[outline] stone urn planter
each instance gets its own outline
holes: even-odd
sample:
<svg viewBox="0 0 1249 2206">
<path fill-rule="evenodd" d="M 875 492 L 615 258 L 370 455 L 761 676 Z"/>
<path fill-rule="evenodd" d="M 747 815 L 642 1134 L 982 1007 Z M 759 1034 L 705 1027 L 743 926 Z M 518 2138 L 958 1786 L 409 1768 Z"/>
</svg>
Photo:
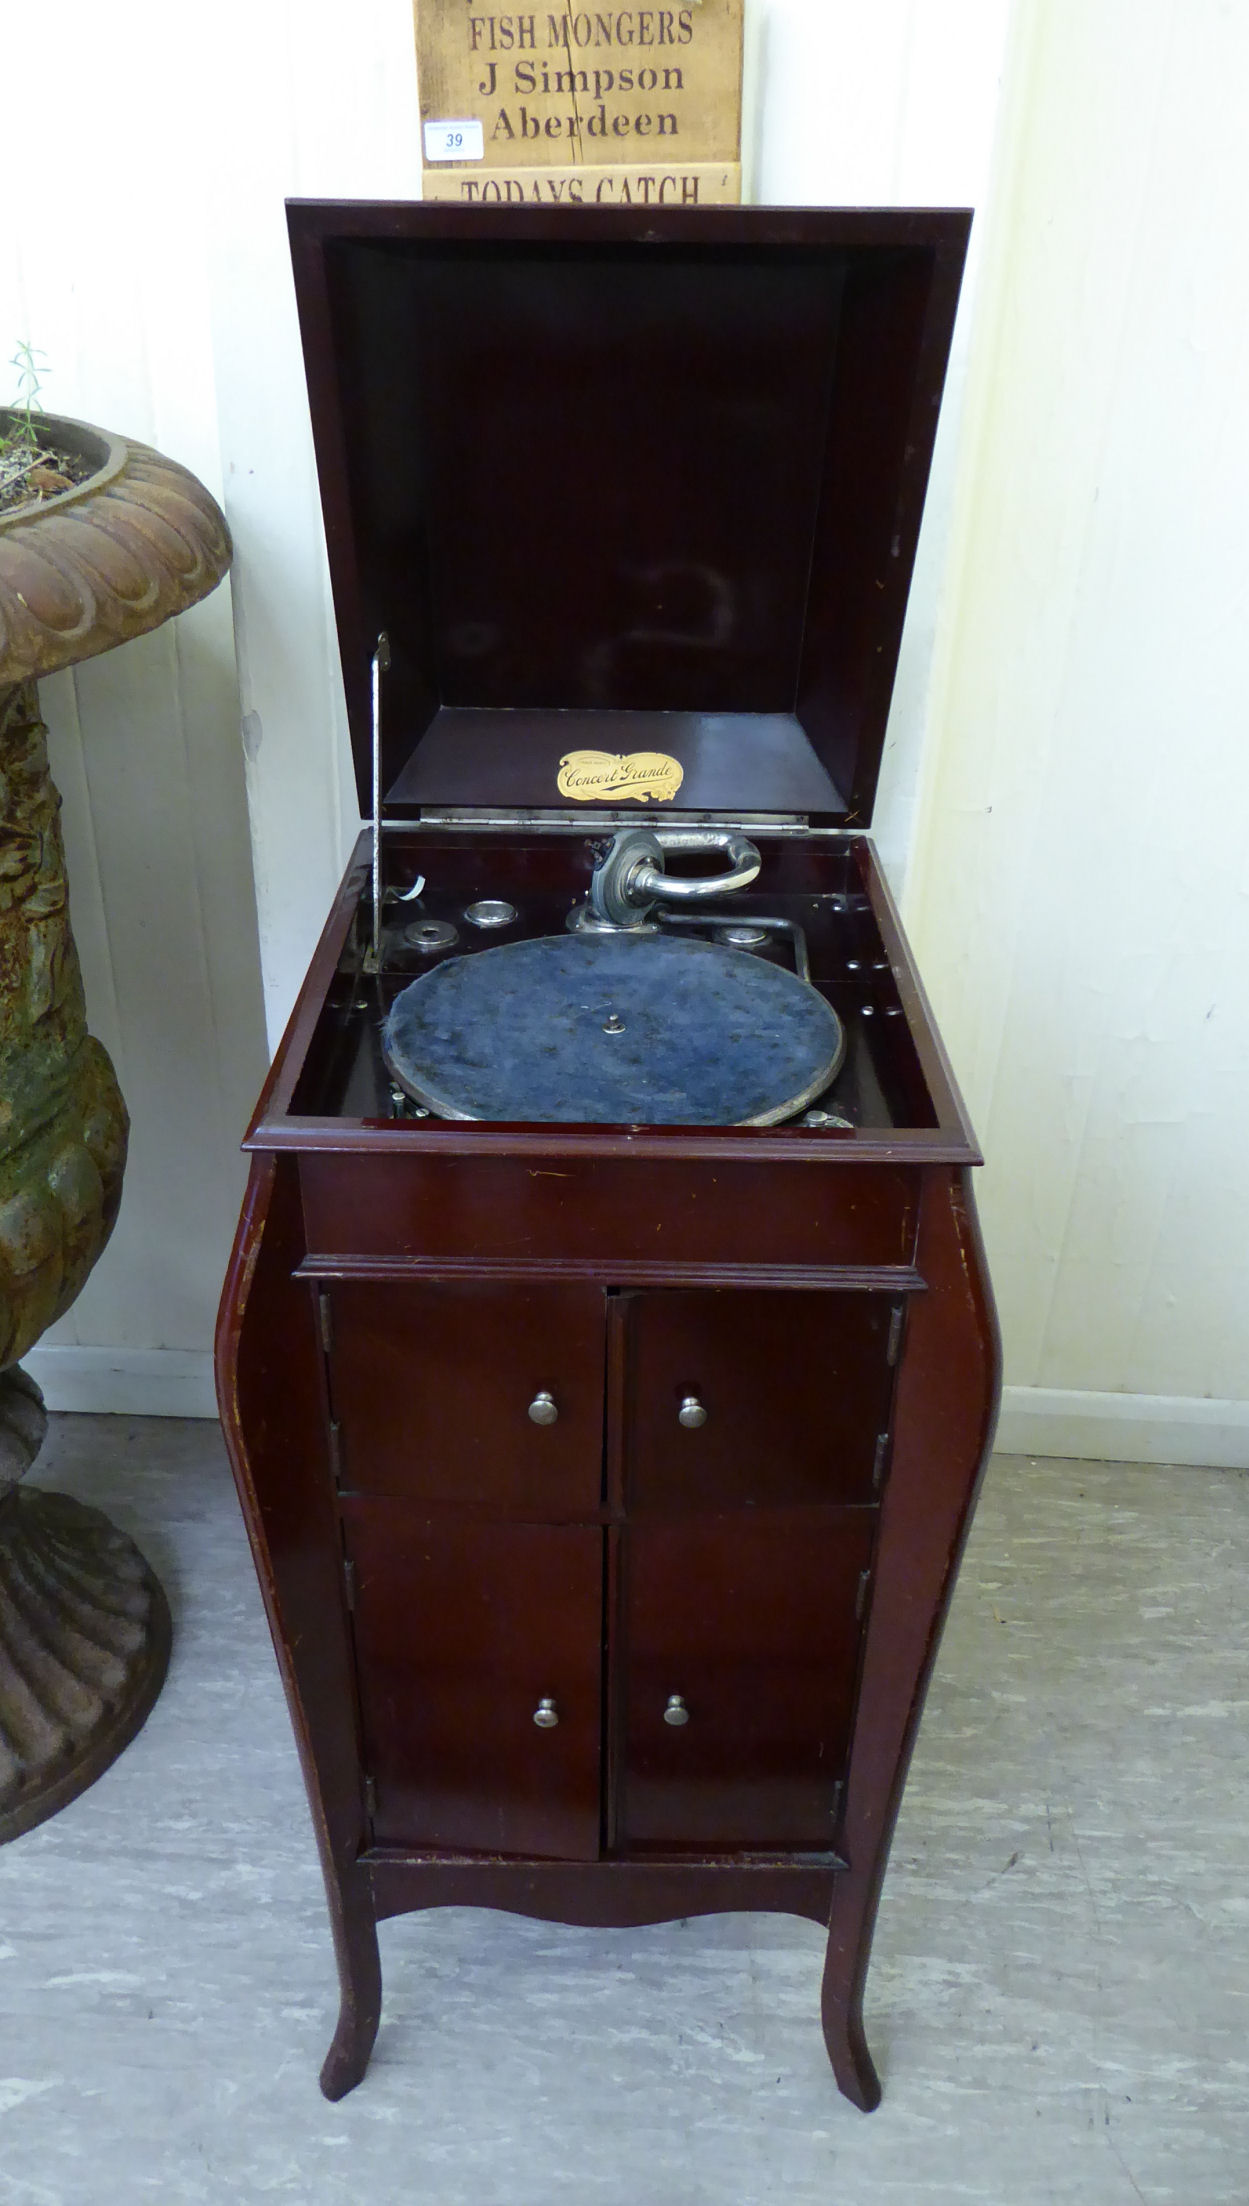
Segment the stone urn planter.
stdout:
<svg viewBox="0 0 1249 2206">
<path fill-rule="evenodd" d="M 71 930 L 57 791 L 50 780 L 37 679 L 145 633 L 206 595 L 227 571 L 231 550 L 226 521 L 192 474 L 151 450 L 76 422 L 39 414 L 34 425 L 41 446 L 73 456 L 88 472 L 71 488 L 0 514 L 0 1842 L 33 1826 L 91 1783 L 139 1729 L 160 1690 L 168 1660 L 171 1622 L 162 1589 L 138 1549 L 100 1513 L 62 1496 L 18 1486 L 42 1441 L 46 1420 L 39 1388 L 16 1364 L 76 1298 L 112 1230 L 120 1199 L 129 1122 L 110 1059 L 87 1031 L 81 975 Z M 0 408 L 0 432 L 15 418 Z"/>
</svg>

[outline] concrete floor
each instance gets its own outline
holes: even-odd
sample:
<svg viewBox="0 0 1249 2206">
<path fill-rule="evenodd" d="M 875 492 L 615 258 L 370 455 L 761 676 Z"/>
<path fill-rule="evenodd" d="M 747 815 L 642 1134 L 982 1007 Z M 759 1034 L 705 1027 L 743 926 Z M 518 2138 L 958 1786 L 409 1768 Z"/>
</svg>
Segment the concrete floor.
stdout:
<svg viewBox="0 0 1249 2206">
<path fill-rule="evenodd" d="M 39 1478 L 107 1508 L 143 1545 L 168 1587 L 178 1632 L 169 1683 L 144 1732 L 93 1791 L 0 1853 L 0 2199 L 4 2206 L 189 2206 L 291 2199 L 305 2206 L 424 2201 L 436 2206 L 923 2206 L 1238 2206 L 1249 2197 L 1246 1571 L 1249 1564 L 1249 1480 L 1238 1474 L 1002 1459 L 993 1466 L 956 1599 L 895 1845 L 868 1990 L 868 2029 L 886 2089 L 881 2111 L 863 2118 L 834 2091 L 816 2021 L 822 1938 L 813 1925 L 740 1915 L 615 1934 L 568 1930 L 458 1910 L 385 1926 L 386 2016 L 366 2083 L 336 2108 L 320 2099 L 315 2080 L 337 2008 L 333 1966 L 310 1824 L 255 1583 L 216 1428 L 198 1424 L 56 1419 Z"/>
</svg>

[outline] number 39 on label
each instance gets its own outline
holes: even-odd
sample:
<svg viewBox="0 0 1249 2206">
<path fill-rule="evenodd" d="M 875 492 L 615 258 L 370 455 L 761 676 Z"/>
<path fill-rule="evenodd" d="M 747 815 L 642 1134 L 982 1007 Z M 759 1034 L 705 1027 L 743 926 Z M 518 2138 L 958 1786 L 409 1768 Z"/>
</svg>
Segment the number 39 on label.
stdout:
<svg viewBox="0 0 1249 2206">
<path fill-rule="evenodd" d="M 484 159 L 484 138 L 483 125 L 480 119 L 426 121 L 424 125 L 424 143 L 425 157 L 428 162 L 479 160 Z"/>
</svg>

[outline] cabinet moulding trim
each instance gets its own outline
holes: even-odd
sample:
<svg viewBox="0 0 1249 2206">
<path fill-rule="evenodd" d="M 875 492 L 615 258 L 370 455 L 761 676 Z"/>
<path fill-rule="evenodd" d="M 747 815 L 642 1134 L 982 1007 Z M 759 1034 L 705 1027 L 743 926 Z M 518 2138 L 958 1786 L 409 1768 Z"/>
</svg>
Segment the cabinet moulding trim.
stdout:
<svg viewBox="0 0 1249 2206">
<path fill-rule="evenodd" d="M 368 1848 L 358 1859 L 370 1871 L 485 1870 L 511 1875 L 519 1869 L 538 1876 L 574 1869 L 579 1873 L 611 1875 L 621 1881 L 716 1870 L 727 1875 L 775 1873 L 846 1872 L 851 1864 L 835 1849 L 800 1851 L 651 1852 L 629 1856 L 605 1855 L 583 1863 L 547 1857 L 499 1856 L 479 1853 L 419 1851 L 380 1845 Z"/>
<path fill-rule="evenodd" d="M 1193 1467 L 1249 1469 L 1249 1401 L 1006 1386 L 994 1445 L 999 1453 Z"/>
<path fill-rule="evenodd" d="M 275 1084 L 240 1145 L 247 1154 L 294 1153 L 322 1162 L 345 1156 L 364 1156 L 372 1162 L 395 1156 L 426 1165 L 455 1158 L 500 1157 L 511 1163 L 555 1158 L 565 1165 L 643 1161 L 680 1166 L 783 1163 L 853 1171 L 867 1165 L 908 1171 L 922 1167 L 970 1168 L 984 1163 L 982 1152 L 954 1126 L 900 1127 L 854 1134 L 812 1137 L 793 1125 L 769 1129 L 680 1129 L 679 1142 L 665 1129 L 646 1129 L 636 1134 L 607 1131 L 575 1135 L 564 1125 L 534 1135 L 480 1122 L 372 1120 L 302 1116 L 286 1111 L 285 1088 Z M 293 1087 L 296 1076 L 288 1070 L 284 1083 Z M 302 1064 L 302 1055 L 292 1047 L 287 1050 Z"/>
</svg>

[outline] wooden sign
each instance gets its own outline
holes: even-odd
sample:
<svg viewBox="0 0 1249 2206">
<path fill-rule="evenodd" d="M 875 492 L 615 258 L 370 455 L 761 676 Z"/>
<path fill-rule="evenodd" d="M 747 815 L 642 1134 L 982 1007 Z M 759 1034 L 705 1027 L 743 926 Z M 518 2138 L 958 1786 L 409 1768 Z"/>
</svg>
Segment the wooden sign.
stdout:
<svg viewBox="0 0 1249 2206">
<path fill-rule="evenodd" d="M 743 0 L 675 0 L 673 5 L 581 7 L 570 4 L 499 11 L 486 0 L 415 0 L 425 197 L 474 203 L 701 204 L 741 199 L 740 132 Z"/>
</svg>

